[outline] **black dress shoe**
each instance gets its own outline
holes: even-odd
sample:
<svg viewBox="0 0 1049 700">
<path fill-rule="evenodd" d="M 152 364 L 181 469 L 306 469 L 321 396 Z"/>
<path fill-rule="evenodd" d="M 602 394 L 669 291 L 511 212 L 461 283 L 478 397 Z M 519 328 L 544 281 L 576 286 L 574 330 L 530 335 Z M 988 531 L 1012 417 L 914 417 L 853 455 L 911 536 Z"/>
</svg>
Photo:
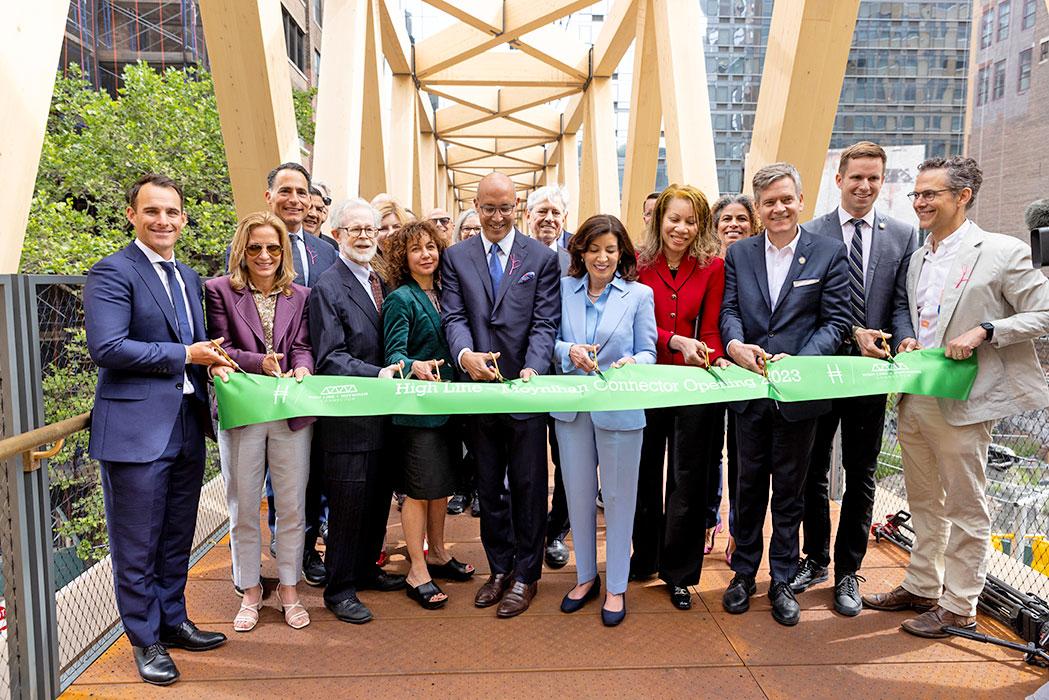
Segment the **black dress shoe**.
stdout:
<svg viewBox="0 0 1049 700">
<path fill-rule="evenodd" d="M 789 582 L 789 586 L 794 593 L 800 593 L 812 586 L 825 581 L 828 579 L 828 568 L 820 565 L 808 557 L 799 562 L 794 574 Z"/>
<path fill-rule="evenodd" d="M 453 494 L 448 502 L 446 511 L 448 515 L 457 515 L 463 513 L 468 504 L 466 495 L 462 494 Z"/>
<path fill-rule="evenodd" d="M 769 597 L 772 607 L 772 616 L 779 623 L 786 626 L 792 626 L 797 624 L 800 618 L 800 608 L 792 590 L 787 582 L 780 581 L 772 583 L 769 593 Z"/>
<path fill-rule="evenodd" d="M 614 612 L 602 607 L 601 612 L 602 623 L 607 627 L 613 627 L 619 625 L 625 617 L 626 611 L 625 595 L 624 593 L 623 604 L 623 608 L 619 611 Z"/>
<path fill-rule="evenodd" d="M 561 612 L 566 613 L 572 613 L 578 611 L 588 602 L 595 599 L 600 591 L 601 585 L 600 576 L 597 575 L 589 588 L 582 598 L 574 599 L 567 594 L 563 597 L 560 607 Z"/>
<path fill-rule="evenodd" d="M 315 549 L 310 548 L 305 550 L 302 565 L 302 572 L 304 580 L 311 586 L 321 586 L 325 584 L 327 580 L 327 574 L 325 566 L 319 554 Z"/>
<path fill-rule="evenodd" d="M 559 569 L 564 567 L 569 561 L 569 549 L 563 539 L 555 539 L 546 547 L 544 558 L 545 562 L 550 569 Z"/>
<path fill-rule="evenodd" d="M 359 590 L 375 590 L 383 592 L 395 591 L 404 589 L 406 585 L 406 577 L 403 575 L 380 572 L 373 578 L 358 582 L 356 588 Z"/>
<path fill-rule="evenodd" d="M 328 532 L 328 525 L 327 521 L 320 523 L 319 532 L 320 536 L 325 544 L 327 546 Z"/>
<path fill-rule="evenodd" d="M 733 614 L 740 614 L 746 612 L 749 608 L 749 602 L 750 596 L 756 593 L 756 585 L 754 577 L 739 573 L 736 573 L 723 595 L 723 607 L 726 612 Z"/>
<path fill-rule="evenodd" d="M 134 656 L 138 672 L 143 681 L 156 685 L 165 686 L 174 683 L 179 677 L 179 671 L 164 646 L 159 642 L 146 647 L 133 646 Z"/>
<path fill-rule="evenodd" d="M 481 508 L 478 493 L 474 492 L 471 499 L 470 506 L 470 513 L 472 517 L 479 518 L 481 514 Z"/>
<path fill-rule="evenodd" d="M 227 638 L 223 633 L 200 630 L 188 619 L 174 629 L 161 632 L 160 641 L 166 648 L 178 648 L 194 652 L 211 650 L 225 643 Z"/>
<path fill-rule="evenodd" d="M 691 592 L 685 587 L 676 586 L 668 584 L 670 599 L 673 605 L 680 610 L 689 610 L 692 606 L 692 599 Z"/>
<path fill-rule="evenodd" d="M 372 620 L 373 616 L 371 612 L 357 597 L 355 593 L 350 593 L 348 597 L 336 603 L 329 603 L 326 599 L 325 606 L 341 621 L 356 624 L 363 624 Z"/>
<path fill-rule="evenodd" d="M 846 574 L 835 584 L 834 607 L 837 612 L 846 616 L 857 616 L 861 611 L 863 606 L 859 590 L 859 582 L 866 579 L 856 574 Z"/>
</svg>

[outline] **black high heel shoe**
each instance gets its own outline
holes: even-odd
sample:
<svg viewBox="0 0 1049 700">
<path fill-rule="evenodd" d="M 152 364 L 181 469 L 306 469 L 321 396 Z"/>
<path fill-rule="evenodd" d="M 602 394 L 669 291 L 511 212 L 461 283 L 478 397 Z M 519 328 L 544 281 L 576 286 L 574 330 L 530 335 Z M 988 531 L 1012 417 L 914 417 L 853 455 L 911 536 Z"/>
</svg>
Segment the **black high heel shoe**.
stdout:
<svg viewBox="0 0 1049 700">
<path fill-rule="evenodd" d="M 447 598 L 435 601 L 432 599 L 438 595 L 443 594 L 443 591 L 431 580 L 416 587 L 406 584 L 406 594 L 409 598 L 418 602 L 420 606 L 426 609 L 433 610 L 443 607 L 447 601 Z"/>
<path fill-rule="evenodd" d="M 600 577 L 598 574 L 588 590 L 581 599 L 572 599 L 567 593 L 562 600 L 560 610 L 564 613 L 572 613 L 578 611 L 588 602 L 595 599 L 599 593 L 601 585 Z"/>
<path fill-rule="evenodd" d="M 619 611 L 611 611 L 603 607 L 601 610 L 601 616 L 604 626 L 609 627 L 613 627 L 619 625 L 625 617 L 626 611 L 625 592 L 623 595 L 623 608 Z"/>
</svg>

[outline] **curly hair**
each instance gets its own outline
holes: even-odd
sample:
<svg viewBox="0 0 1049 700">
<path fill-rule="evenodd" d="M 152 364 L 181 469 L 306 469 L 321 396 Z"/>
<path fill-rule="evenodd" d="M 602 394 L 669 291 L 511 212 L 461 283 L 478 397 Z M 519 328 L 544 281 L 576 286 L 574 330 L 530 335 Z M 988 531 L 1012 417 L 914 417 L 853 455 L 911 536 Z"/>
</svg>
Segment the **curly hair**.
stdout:
<svg viewBox="0 0 1049 700">
<path fill-rule="evenodd" d="M 384 242 L 383 261 L 380 272 L 391 289 L 404 285 L 412 279 L 408 263 L 408 253 L 413 244 L 421 241 L 425 235 L 437 246 L 438 262 L 446 249 L 446 245 L 432 222 L 427 219 L 410 222 L 398 230 L 388 235 Z M 439 283 L 439 264 L 434 273 L 434 283 Z"/>
<path fill-rule="evenodd" d="M 720 252 L 720 241 L 712 225 L 712 216 L 706 197 L 700 190 L 690 185 L 671 184 L 659 194 L 651 219 L 646 229 L 645 238 L 639 250 L 639 259 L 641 267 L 648 267 L 663 250 L 662 233 L 662 224 L 664 216 L 672 199 L 679 198 L 689 202 L 694 211 L 698 231 L 690 246 L 687 254 L 695 258 L 700 267 L 707 265 Z"/>
<path fill-rule="evenodd" d="M 946 171 L 947 179 L 950 189 L 957 193 L 966 188 L 970 189 L 972 195 L 966 205 L 967 211 L 975 204 L 976 196 L 981 186 L 983 178 L 982 171 L 974 159 L 966 157 L 956 156 L 950 158 L 936 157 L 927 159 L 917 166 L 919 171 L 942 169 Z"/>
</svg>

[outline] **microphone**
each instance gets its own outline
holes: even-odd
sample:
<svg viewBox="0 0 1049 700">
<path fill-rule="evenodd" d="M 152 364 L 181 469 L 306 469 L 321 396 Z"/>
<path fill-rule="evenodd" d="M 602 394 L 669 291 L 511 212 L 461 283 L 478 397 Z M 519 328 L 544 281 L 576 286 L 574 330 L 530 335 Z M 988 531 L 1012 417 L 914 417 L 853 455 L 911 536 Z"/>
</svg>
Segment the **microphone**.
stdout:
<svg viewBox="0 0 1049 700">
<path fill-rule="evenodd" d="M 1032 202 L 1025 211 L 1025 224 L 1030 231 L 1031 240 L 1032 258 L 1034 267 L 1038 268 L 1049 264 L 1049 197 Z"/>
</svg>

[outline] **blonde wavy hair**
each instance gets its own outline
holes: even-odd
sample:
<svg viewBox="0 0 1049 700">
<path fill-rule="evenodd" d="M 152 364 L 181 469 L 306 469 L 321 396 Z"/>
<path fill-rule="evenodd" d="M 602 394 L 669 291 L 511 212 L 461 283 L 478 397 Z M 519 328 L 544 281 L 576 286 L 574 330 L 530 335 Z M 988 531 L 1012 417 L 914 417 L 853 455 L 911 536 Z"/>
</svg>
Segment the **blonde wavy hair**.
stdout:
<svg viewBox="0 0 1049 700">
<path fill-rule="evenodd" d="M 290 236 L 284 223 L 270 211 L 260 211 L 248 215 L 239 221 L 230 247 L 229 268 L 230 284 L 233 289 L 239 291 L 246 287 L 250 278 L 247 263 L 246 248 L 250 240 L 251 232 L 260 227 L 268 226 L 276 230 L 279 242 L 283 251 L 275 279 L 274 288 L 289 298 L 292 294 L 292 284 L 296 276 L 293 259 Z"/>
<path fill-rule="evenodd" d="M 688 201 L 693 208 L 698 232 L 686 253 L 695 258 L 700 268 L 706 265 L 720 252 L 720 241 L 712 224 L 711 210 L 704 194 L 694 186 L 671 184 L 659 194 L 651 219 L 645 233 L 645 238 L 639 249 L 639 264 L 643 267 L 650 265 L 662 251 L 663 245 L 661 235 L 662 221 L 671 200 L 678 198 Z"/>
</svg>

